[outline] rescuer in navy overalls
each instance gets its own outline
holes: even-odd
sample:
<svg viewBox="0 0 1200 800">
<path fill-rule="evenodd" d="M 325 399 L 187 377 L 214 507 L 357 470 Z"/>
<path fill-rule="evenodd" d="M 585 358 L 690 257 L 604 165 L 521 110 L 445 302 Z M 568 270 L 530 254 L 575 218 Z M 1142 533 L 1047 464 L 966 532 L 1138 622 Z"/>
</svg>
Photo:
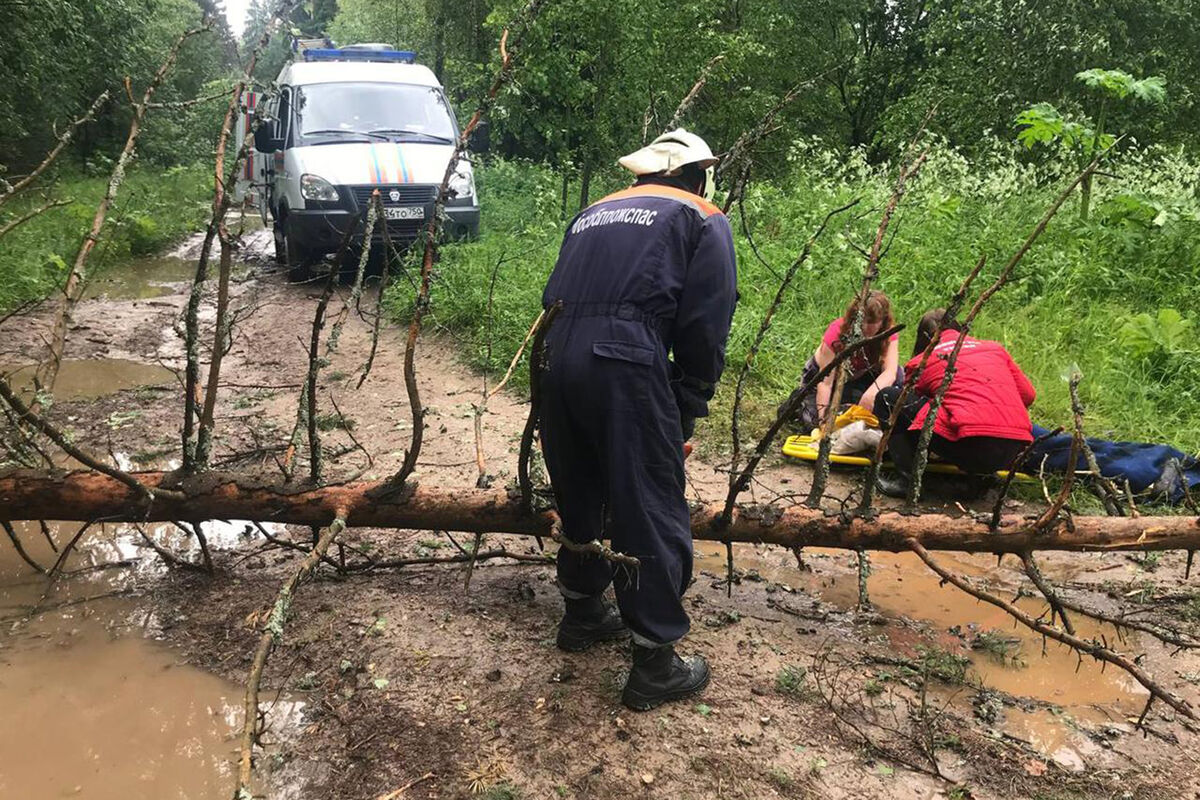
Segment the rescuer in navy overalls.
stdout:
<svg viewBox="0 0 1200 800">
<path fill-rule="evenodd" d="M 644 710 L 704 688 L 710 673 L 702 656 L 680 659 L 672 647 L 690 628 L 681 599 L 691 579 L 693 554 L 688 505 L 685 500 L 684 443 L 692 435 L 695 419 L 704 415 L 724 366 L 724 349 L 737 297 L 735 258 L 730 223 L 711 201 L 715 156 L 700 137 L 678 129 L 618 162 L 639 177 L 635 185 L 589 206 L 571 222 L 543 297 L 544 307 L 563 304 L 546 337 L 546 360 L 540 383 L 542 446 L 566 537 L 577 543 L 609 538 L 614 550 L 640 559 L 636 571 L 561 547 L 556 571 L 567 609 L 556 638 L 559 647 L 576 652 L 602 640 L 633 636 L 633 666 L 621 700 L 629 707 Z M 620 615 L 601 599 L 609 583 L 614 583 Z"/>
</svg>

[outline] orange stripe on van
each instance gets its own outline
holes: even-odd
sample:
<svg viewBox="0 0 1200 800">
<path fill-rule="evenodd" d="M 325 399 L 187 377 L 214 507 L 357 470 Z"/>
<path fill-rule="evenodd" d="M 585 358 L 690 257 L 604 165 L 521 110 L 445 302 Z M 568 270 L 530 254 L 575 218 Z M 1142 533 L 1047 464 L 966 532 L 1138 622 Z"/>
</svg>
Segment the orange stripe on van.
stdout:
<svg viewBox="0 0 1200 800">
<path fill-rule="evenodd" d="M 662 197 L 676 200 L 693 206 L 707 215 L 724 214 L 720 208 L 696 194 L 668 186 L 652 184 L 631 187 L 604 197 L 595 204 L 632 197 Z"/>
</svg>

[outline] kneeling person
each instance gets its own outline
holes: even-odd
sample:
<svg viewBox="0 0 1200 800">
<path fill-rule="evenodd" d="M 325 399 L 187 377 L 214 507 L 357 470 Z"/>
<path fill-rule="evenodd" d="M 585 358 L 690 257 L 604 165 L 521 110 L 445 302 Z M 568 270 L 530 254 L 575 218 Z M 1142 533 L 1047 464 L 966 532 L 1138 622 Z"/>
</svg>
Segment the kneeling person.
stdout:
<svg viewBox="0 0 1200 800">
<path fill-rule="evenodd" d="M 955 371 L 938 412 L 929 450 L 968 473 L 985 474 L 1008 468 L 1024 447 L 1033 440 L 1028 410 L 1036 396 L 1033 386 L 1001 344 L 966 336 L 956 361 Z M 961 327 L 955 320 L 948 320 L 922 372 L 916 375 L 921 356 L 946 315 L 942 308 L 928 311 L 919 323 L 913 358 L 905 365 L 906 379 L 915 382 L 888 443 L 888 452 L 898 474 L 896 480 L 880 479 L 880 490 L 892 496 L 906 496 L 913 468 L 920 432 L 929 410 L 929 402 L 940 387 Z M 901 389 L 890 387 L 879 392 L 873 410 L 881 425 L 886 426 Z"/>
</svg>

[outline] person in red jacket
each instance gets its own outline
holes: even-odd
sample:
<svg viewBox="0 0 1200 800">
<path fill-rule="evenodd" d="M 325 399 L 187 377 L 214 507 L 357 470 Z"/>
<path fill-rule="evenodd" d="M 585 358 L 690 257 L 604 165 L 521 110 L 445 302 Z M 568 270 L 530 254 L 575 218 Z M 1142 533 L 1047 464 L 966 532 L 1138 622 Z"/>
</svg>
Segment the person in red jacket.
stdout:
<svg viewBox="0 0 1200 800">
<path fill-rule="evenodd" d="M 966 336 L 955 364 L 955 371 L 937 414 L 929 450 L 968 473 L 985 474 L 1008 468 L 1032 438 L 1028 409 L 1037 397 L 1032 384 L 1000 343 Z M 892 496 L 906 495 L 920 433 L 929 411 L 929 402 L 940 387 L 962 326 L 948 319 L 924 369 L 917 373 L 922 353 L 946 316 L 943 308 L 927 312 L 919 323 L 913 357 L 905 366 L 906 382 L 913 381 L 913 393 L 902 409 L 895 430 L 889 440 L 888 451 L 897 473 L 896 479 L 880 478 L 879 489 Z M 873 409 L 883 426 L 887 425 L 900 391 L 898 387 L 888 387 L 879 392 Z"/>
</svg>

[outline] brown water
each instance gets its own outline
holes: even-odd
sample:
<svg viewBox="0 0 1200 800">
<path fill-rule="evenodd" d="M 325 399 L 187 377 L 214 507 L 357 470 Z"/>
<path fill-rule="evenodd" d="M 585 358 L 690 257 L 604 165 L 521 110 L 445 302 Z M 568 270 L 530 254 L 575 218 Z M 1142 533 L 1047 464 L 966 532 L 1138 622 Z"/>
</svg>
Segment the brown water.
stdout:
<svg viewBox="0 0 1200 800">
<path fill-rule="evenodd" d="M 977 601 L 952 586 L 941 587 L 938 577 L 913 554 L 872 553 L 868 591 L 873 608 L 885 616 L 929 623 L 938 645 L 970 658 L 968 679 L 993 689 L 1054 704 L 1075 720 L 1093 723 L 1121 722 L 1139 713 L 1147 697 L 1145 690 L 1122 671 L 1088 660 L 1081 662 L 1070 648 L 1050 642 L 1043 648 L 1042 637 L 1015 622 L 1000 608 Z M 736 545 L 735 564 L 742 569 L 757 569 L 764 578 L 805 590 L 842 609 L 854 609 L 858 594 L 854 554 L 835 550 L 805 550 L 806 558 L 819 572 L 799 572 L 790 552 Z M 1006 707 L 1001 729 L 1027 741 L 1070 768 L 1089 744 L 1058 715 L 1045 708 L 1027 712 Z M 1016 584 L 1008 569 L 997 569 L 995 557 L 940 553 L 934 556 L 947 568 L 975 579 L 988 578 L 1001 596 L 1012 598 Z M 995 631 L 1015 640 L 1017 645 L 1002 656 L 971 649 L 965 643 L 979 631 Z M 723 575 L 725 559 L 723 546 L 697 542 L 697 567 Z M 1114 629 L 1073 614 L 1072 621 L 1081 637 L 1117 639 Z M 909 629 L 891 624 L 884 629 L 895 649 L 911 655 L 916 642 Z M 1023 597 L 1017 604 L 1037 617 L 1045 608 L 1045 602 Z M 840 560 L 851 573 L 830 576 L 830 569 L 821 567 L 826 558 Z M 1121 649 L 1139 652 L 1137 635 L 1128 635 Z"/>
<path fill-rule="evenodd" d="M 60 401 L 93 399 L 119 391 L 144 386 L 156 386 L 169 384 L 175 380 L 175 374 L 165 367 L 121 359 L 102 358 L 98 359 L 67 359 L 62 362 L 54 387 L 54 397 Z M 37 367 L 33 365 L 0 365 L 0 373 L 7 373 L 15 390 L 27 394 L 31 392 Z"/>
<path fill-rule="evenodd" d="M 146 573 L 163 569 L 152 555 L 128 567 L 85 572 L 64 579 L 41 604 L 48 610 L 25 621 L 20 618 L 41 596 L 47 584 L 3 541 L 0 545 L 0 703 L 5 718 L 0 730 L 0 797 L 29 799 L 79 797 L 95 800 L 151 800 L 227 797 L 232 792 L 243 688 L 184 664 L 171 649 L 150 639 L 158 623 L 127 597 L 107 597 L 69 604 L 144 584 Z M 67 564 L 73 570 L 145 555 L 136 532 L 125 526 L 98 526 Z M 55 557 L 35 523 L 14 523 L 28 552 L 45 565 Z M 232 546 L 242 534 L 239 526 L 228 524 L 207 529 L 213 548 Z M 52 535 L 61 547 L 79 529 L 75 523 L 51 524 Z M 152 533 L 163 541 L 183 536 L 161 526 L 151 526 Z M 275 714 L 294 718 L 300 705 L 290 704 Z"/>
<path fill-rule="evenodd" d="M 173 294 L 181 289 L 180 284 L 191 281 L 194 276 L 195 264 L 187 260 L 168 256 L 136 259 L 115 268 L 107 270 L 94 277 L 88 284 L 82 296 L 86 299 L 105 297 L 112 299 L 149 299 Z"/>
</svg>

